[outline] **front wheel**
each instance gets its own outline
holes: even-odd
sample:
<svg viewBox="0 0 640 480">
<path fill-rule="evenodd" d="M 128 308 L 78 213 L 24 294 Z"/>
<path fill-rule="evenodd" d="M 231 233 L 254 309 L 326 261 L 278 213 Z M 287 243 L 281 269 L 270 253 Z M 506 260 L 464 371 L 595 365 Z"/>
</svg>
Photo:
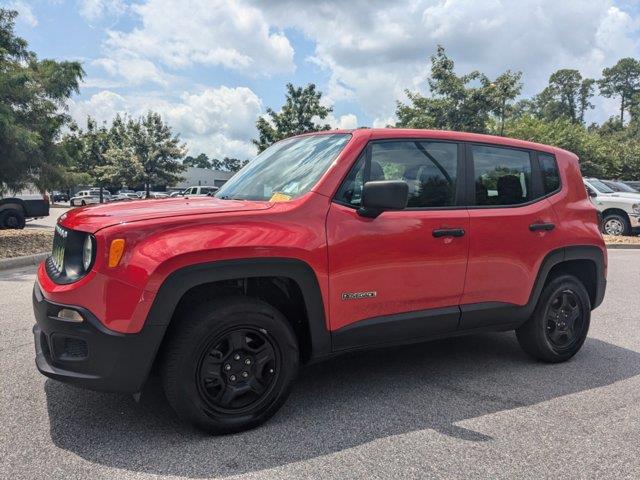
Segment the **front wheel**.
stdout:
<svg viewBox="0 0 640 480">
<path fill-rule="evenodd" d="M 250 429 L 267 421 L 285 402 L 298 369 L 298 347 L 295 335 L 287 319 L 269 304 L 252 298 L 235 297 L 202 304 L 190 311 L 185 311 L 180 314 L 165 351 L 162 371 L 164 390 L 170 404 L 181 418 L 204 430 L 215 434 L 230 433 Z"/>
<path fill-rule="evenodd" d="M 555 363 L 568 360 L 580 350 L 586 338 L 590 323 L 591 303 L 587 292 L 583 284 L 575 277 L 568 275 L 562 275 L 553 279 L 545 286 L 532 316 L 523 326 L 516 330 L 516 336 L 523 350 L 535 358 L 548 362 Z"/>
</svg>

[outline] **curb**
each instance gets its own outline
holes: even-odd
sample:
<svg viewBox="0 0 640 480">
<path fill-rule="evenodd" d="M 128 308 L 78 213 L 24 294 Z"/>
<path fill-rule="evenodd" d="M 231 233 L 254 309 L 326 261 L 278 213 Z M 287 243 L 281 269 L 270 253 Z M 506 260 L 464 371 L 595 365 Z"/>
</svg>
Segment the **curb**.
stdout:
<svg viewBox="0 0 640 480">
<path fill-rule="evenodd" d="M 640 249 L 640 244 L 606 244 L 606 248 L 609 249 Z"/>
<path fill-rule="evenodd" d="M 37 265 L 49 255 L 49 252 L 40 253 L 32 255 L 16 257 L 4 259 L 0 259 L 0 271 L 16 268 L 27 266 Z"/>
</svg>

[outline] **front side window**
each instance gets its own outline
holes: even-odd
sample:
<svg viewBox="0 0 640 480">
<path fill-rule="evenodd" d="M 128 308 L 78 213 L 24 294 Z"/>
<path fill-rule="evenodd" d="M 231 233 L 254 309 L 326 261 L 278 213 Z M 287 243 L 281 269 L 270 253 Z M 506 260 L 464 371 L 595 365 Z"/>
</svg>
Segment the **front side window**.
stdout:
<svg viewBox="0 0 640 480">
<path fill-rule="evenodd" d="M 529 153 L 525 151 L 499 147 L 473 145 L 471 149 L 475 176 L 474 180 L 475 186 L 475 204 L 479 206 L 506 205 L 515 205 L 531 201 L 531 162 Z"/>
<path fill-rule="evenodd" d="M 370 148 L 370 159 L 367 163 L 365 153 L 360 157 L 336 194 L 336 201 L 354 206 L 360 206 L 362 189 L 365 182 L 385 180 L 403 180 L 409 185 L 408 208 L 432 208 L 454 206 L 456 197 L 458 158 L 458 147 L 456 143 L 404 140 L 371 143 Z"/>
<path fill-rule="evenodd" d="M 321 134 L 282 140 L 265 150 L 223 185 L 216 194 L 216 198 L 227 199 L 269 201 L 286 201 L 300 196 L 310 191 L 340 153 L 351 138 L 351 134 Z"/>
<path fill-rule="evenodd" d="M 554 156 L 547 154 L 539 153 L 538 156 L 544 192 L 546 194 L 552 193 L 560 188 L 560 178 L 558 168 Z"/>
</svg>

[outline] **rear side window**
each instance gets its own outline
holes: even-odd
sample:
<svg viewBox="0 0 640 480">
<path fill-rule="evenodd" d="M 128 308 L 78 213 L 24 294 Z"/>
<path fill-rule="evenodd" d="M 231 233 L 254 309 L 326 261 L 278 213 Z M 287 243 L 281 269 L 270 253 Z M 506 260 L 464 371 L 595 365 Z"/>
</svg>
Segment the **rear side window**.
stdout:
<svg viewBox="0 0 640 480">
<path fill-rule="evenodd" d="M 475 204 L 479 206 L 494 205 L 515 205 L 531 201 L 531 161 L 529 153 L 525 151 L 506 148 L 489 146 L 473 145 L 471 151 L 475 175 L 474 181 L 475 185 Z"/>
<path fill-rule="evenodd" d="M 560 177 L 555 157 L 549 154 L 539 153 L 538 156 L 544 192 L 546 194 L 552 193 L 560 188 Z"/>
</svg>

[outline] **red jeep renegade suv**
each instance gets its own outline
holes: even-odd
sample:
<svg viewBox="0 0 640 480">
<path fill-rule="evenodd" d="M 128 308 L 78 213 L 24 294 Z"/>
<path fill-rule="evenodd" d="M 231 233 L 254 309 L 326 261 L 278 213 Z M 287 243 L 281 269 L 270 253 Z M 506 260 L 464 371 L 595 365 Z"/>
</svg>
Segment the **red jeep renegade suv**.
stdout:
<svg viewBox="0 0 640 480">
<path fill-rule="evenodd" d="M 267 421 L 285 401 L 300 365 L 350 350 L 416 342 L 473 332 L 513 330 L 526 353 L 546 362 L 566 361 L 581 348 L 589 328 L 590 312 L 603 301 L 607 260 L 596 211 L 586 195 L 576 155 L 553 147 L 505 138 L 453 132 L 391 129 L 362 129 L 303 135 L 278 142 L 258 156 L 211 197 L 150 200 L 78 208 L 62 216 L 56 228 L 52 255 L 39 267 L 34 293 L 36 364 L 43 375 L 96 390 L 140 392 L 152 367 L 158 367 L 169 403 L 181 418 L 213 433 L 240 431 Z"/>
</svg>

